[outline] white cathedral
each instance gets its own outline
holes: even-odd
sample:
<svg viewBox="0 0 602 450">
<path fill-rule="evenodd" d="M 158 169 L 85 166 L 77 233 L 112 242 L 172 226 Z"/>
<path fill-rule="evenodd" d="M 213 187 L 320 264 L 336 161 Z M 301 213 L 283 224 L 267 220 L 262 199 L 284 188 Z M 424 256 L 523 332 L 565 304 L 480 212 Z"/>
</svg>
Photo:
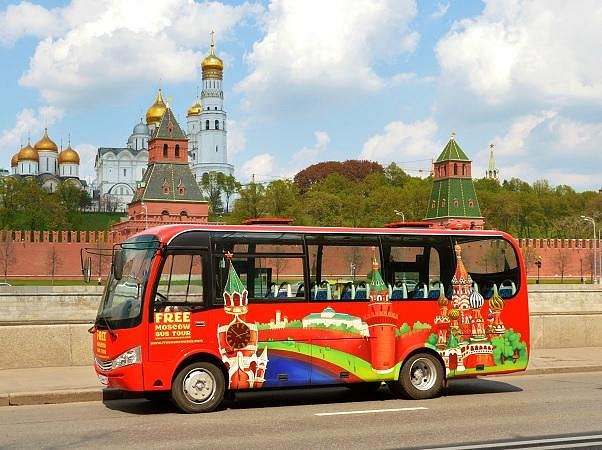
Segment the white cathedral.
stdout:
<svg viewBox="0 0 602 450">
<path fill-rule="evenodd" d="M 187 111 L 189 162 L 197 181 L 201 180 L 203 174 L 211 172 L 220 172 L 231 176 L 235 168 L 227 162 L 227 142 L 226 113 L 223 108 L 223 61 L 215 55 L 215 48 L 212 32 L 210 50 L 210 54 L 201 62 L 202 80 L 201 96 Z M 133 197 L 137 182 L 141 180 L 148 163 L 148 141 L 152 133 L 159 123 L 167 107 L 163 99 L 161 89 L 159 89 L 155 101 L 147 110 L 145 123 L 141 120 L 134 128 L 125 148 L 100 147 L 97 152 L 95 163 L 100 210 L 124 211 Z"/>
</svg>

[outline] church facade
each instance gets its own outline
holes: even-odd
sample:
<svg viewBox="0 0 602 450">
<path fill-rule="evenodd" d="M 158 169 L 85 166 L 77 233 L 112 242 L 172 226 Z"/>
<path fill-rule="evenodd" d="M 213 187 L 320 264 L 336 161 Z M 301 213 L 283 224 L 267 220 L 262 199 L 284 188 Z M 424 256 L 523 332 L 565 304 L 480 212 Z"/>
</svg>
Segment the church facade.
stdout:
<svg viewBox="0 0 602 450">
<path fill-rule="evenodd" d="M 198 182 L 206 172 L 221 172 L 227 175 L 233 175 L 234 167 L 227 161 L 227 117 L 223 105 L 223 61 L 215 55 L 215 46 L 212 33 L 209 55 L 200 63 L 202 75 L 202 87 L 201 95 L 187 111 L 188 160 L 194 176 Z M 148 143 L 168 107 L 164 100 L 162 92 L 159 88 L 155 101 L 148 109 L 146 115 L 146 123 L 141 120 L 134 128 L 125 147 L 120 148 L 110 147 L 100 147 L 97 152 L 95 164 L 98 191 L 97 197 L 101 210 L 125 211 L 132 200 L 137 188 L 137 183 L 142 180 L 149 160 Z"/>
</svg>

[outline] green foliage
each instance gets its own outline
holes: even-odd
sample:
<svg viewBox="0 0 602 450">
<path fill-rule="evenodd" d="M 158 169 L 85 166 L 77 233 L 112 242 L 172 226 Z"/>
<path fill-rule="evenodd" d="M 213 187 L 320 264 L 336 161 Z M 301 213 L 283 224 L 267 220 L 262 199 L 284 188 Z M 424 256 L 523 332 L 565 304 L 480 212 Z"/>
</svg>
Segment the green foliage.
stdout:
<svg viewBox="0 0 602 450">
<path fill-rule="evenodd" d="M 404 334 L 406 334 L 412 331 L 411 327 L 406 323 L 403 323 L 396 331 L 395 335 L 398 337 Z"/>
<path fill-rule="evenodd" d="M 416 321 L 413 326 L 413 330 L 416 331 L 428 329 L 431 329 L 431 325 L 427 323 L 423 323 L 419 321 Z"/>
<path fill-rule="evenodd" d="M 426 344 L 434 348 L 436 347 L 438 341 L 438 337 L 436 333 L 431 333 L 428 338 L 426 342 Z"/>
<path fill-rule="evenodd" d="M 493 357 L 496 364 L 504 364 L 508 359 L 515 362 L 519 359 L 525 359 L 527 356 L 526 343 L 520 341 L 521 335 L 520 333 L 516 333 L 513 329 L 508 329 L 503 336 L 495 337 L 491 340 L 493 347 Z"/>
</svg>

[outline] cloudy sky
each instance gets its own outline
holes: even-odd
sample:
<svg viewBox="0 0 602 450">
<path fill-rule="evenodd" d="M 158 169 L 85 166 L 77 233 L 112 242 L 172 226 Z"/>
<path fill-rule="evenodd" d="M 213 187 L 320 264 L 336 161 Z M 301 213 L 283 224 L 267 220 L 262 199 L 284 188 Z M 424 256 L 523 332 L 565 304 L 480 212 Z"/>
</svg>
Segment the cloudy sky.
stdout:
<svg viewBox="0 0 602 450">
<path fill-rule="evenodd" d="M 239 179 L 269 180 L 288 176 L 318 161 L 363 158 L 386 164 L 393 161 L 413 175 L 425 174 L 453 132 L 473 163 L 473 174 L 480 176 L 487 165 L 489 144 L 493 142 L 502 178 L 547 179 L 554 185 L 568 184 L 580 191 L 602 188 L 602 3 L 598 0 L 499 0 L 495 1 L 447 0 L 286 0 L 231 2 L 180 0 L 79 0 L 33 1 L 0 1 L 0 55 L 3 62 L 0 87 L 0 167 L 9 168 L 11 157 L 31 134 L 32 143 L 39 139 L 45 124 L 57 145 L 69 140 L 82 156 L 81 173 L 93 178 L 94 155 L 99 146 L 124 146 L 131 131 L 153 101 L 158 87 L 162 88 L 183 126 L 186 110 L 194 101 L 200 81 L 199 63 L 208 51 L 209 33 L 215 29 L 217 54 L 224 60 L 225 107 L 229 118 L 229 158 Z"/>
</svg>

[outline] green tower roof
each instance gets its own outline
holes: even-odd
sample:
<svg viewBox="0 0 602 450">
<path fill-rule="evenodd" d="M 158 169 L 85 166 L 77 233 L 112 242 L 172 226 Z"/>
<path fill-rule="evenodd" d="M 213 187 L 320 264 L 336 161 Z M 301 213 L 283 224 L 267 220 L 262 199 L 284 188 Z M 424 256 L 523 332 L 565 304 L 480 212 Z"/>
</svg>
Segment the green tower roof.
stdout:
<svg viewBox="0 0 602 450">
<path fill-rule="evenodd" d="M 246 290 L 246 288 L 240 279 L 235 269 L 231 259 L 230 258 L 229 265 L 229 271 L 227 281 L 224 289 L 224 293 L 231 295 L 235 292 L 241 294 Z"/>
<path fill-rule="evenodd" d="M 433 186 L 431 196 L 426 215 L 426 219 L 449 218 L 482 218 L 481 213 L 473 182 L 471 178 L 446 178 L 433 181 Z"/>
<path fill-rule="evenodd" d="M 376 292 L 381 292 L 389 289 L 384 282 L 380 273 L 379 269 L 379 265 L 375 257 L 373 257 L 373 268 L 371 276 L 370 285 L 370 290 Z"/>
<path fill-rule="evenodd" d="M 185 134 L 182 130 L 173 114 L 173 113 L 169 107 L 167 107 L 156 130 L 154 134 L 153 139 L 160 139 L 183 140 L 188 140 Z"/>
<path fill-rule="evenodd" d="M 455 133 L 453 133 L 450 139 L 440 155 L 435 162 L 439 162 L 451 160 L 456 161 L 470 161 L 467 156 L 457 143 L 455 139 Z"/>
</svg>

